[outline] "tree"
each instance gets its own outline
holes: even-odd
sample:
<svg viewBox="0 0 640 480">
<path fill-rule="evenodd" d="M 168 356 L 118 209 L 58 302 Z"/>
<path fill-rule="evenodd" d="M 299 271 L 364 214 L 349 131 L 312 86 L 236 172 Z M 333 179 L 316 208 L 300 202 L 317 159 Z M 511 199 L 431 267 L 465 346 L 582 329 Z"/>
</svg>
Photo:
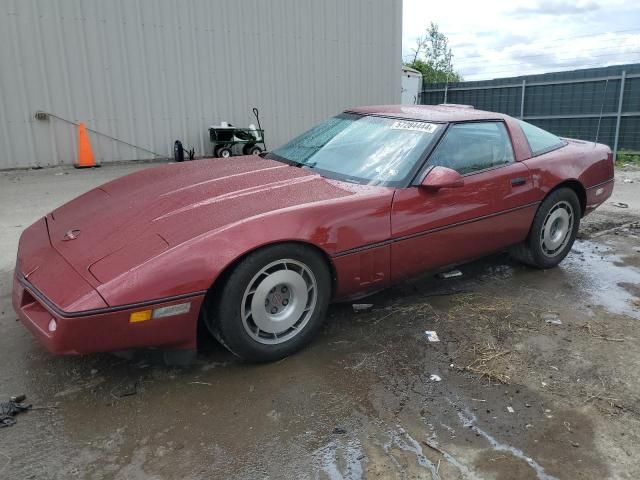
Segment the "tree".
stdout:
<svg viewBox="0 0 640 480">
<path fill-rule="evenodd" d="M 416 38 L 416 46 L 412 49 L 413 55 L 413 59 L 404 65 L 422 72 L 423 79 L 423 83 L 427 84 L 432 83 L 445 83 L 462 81 L 462 76 L 454 70 L 452 62 L 453 56 L 451 48 L 448 45 L 448 39 L 445 34 L 440 32 L 437 24 L 432 22 L 424 35 Z"/>
</svg>

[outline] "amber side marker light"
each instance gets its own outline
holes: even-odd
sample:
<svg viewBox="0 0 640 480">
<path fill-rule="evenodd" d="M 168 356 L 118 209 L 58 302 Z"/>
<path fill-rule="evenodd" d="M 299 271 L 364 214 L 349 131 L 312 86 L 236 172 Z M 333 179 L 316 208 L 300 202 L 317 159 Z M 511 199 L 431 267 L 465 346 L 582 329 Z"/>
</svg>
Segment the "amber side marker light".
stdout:
<svg viewBox="0 0 640 480">
<path fill-rule="evenodd" d="M 151 309 L 134 312 L 130 314 L 129 323 L 135 323 L 142 322 L 157 318 L 162 318 L 186 313 L 190 311 L 191 302 L 183 303 L 155 309 L 151 310 Z"/>
<path fill-rule="evenodd" d="M 142 311 L 134 312 L 130 314 L 130 318 L 129 321 L 130 323 L 134 323 L 146 321 L 151 319 L 152 317 L 152 310 L 144 310 Z"/>
</svg>

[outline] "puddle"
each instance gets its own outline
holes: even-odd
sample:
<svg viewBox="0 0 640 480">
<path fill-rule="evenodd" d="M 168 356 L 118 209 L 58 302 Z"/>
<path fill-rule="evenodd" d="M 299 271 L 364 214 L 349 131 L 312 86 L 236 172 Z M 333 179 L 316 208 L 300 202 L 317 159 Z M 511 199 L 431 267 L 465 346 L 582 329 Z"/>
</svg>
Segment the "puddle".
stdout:
<svg viewBox="0 0 640 480">
<path fill-rule="evenodd" d="M 433 434 L 429 439 L 430 444 L 438 448 L 438 451 L 442 456 L 446 462 L 447 462 L 457 469 L 465 480 L 481 480 L 481 477 L 477 476 L 473 471 L 455 457 L 449 453 L 443 450 L 438 444 L 435 434 Z"/>
<path fill-rule="evenodd" d="M 470 429 L 484 438 L 489 442 L 494 450 L 499 451 L 507 452 L 515 457 L 524 461 L 534 470 L 539 480 L 558 480 L 557 478 L 546 473 L 544 468 L 533 459 L 525 455 L 523 451 L 515 447 L 501 443 L 488 433 L 483 430 L 476 425 L 477 420 L 474 414 L 469 411 L 466 407 L 464 410 L 458 412 L 458 416 L 464 427 Z"/>
<path fill-rule="evenodd" d="M 320 478 L 319 473 L 322 472 L 331 480 L 355 480 L 363 478 L 362 461 L 364 457 L 361 445 L 357 440 L 348 440 L 345 446 L 336 441 L 332 441 L 327 445 L 316 450 L 313 455 L 314 459 L 314 470 L 316 473 L 315 478 Z"/>
<path fill-rule="evenodd" d="M 393 458 L 390 452 L 393 447 L 396 447 L 404 452 L 410 453 L 416 456 L 419 465 L 430 472 L 432 480 L 441 480 L 437 466 L 428 459 L 424 454 L 421 445 L 402 428 L 399 427 L 397 432 L 392 433 L 390 441 L 384 445 L 385 452 Z"/>
<path fill-rule="evenodd" d="M 571 279 L 594 304 L 601 305 L 613 313 L 624 314 L 636 319 L 640 319 L 640 310 L 632 304 L 635 297 L 621 284 L 640 285 L 640 271 L 631 265 L 627 265 L 622 257 L 613 253 L 613 248 L 603 244 L 585 240 L 577 240 L 574 245 L 572 253 L 564 260 L 560 266 L 563 270 L 571 275 Z"/>
<path fill-rule="evenodd" d="M 391 453 L 392 449 L 396 448 L 403 452 L 415 457 L 419 466 L 430 474 L 432 480 L 440 480 L 444 477 L 441 474 L 441 462 L 434 463 L 427 458 L 421 444 L 410 435 L 406 430 L 398 426 L 396 431 L 390 433 L 390 439 L 388 443 L 384 445 L 384 450 L 396 463 L 399 468 L 402 469 L 400 465 Z M 467 480 L 480 480 L 481 478 L 472 470 L 452 455 L 438 446 L 438 442 L 434 433 L 429 438 L 429 442 L 438 453 L 437 454 L 443 461 L 453 466 L 459 473 L 461 477 Z"/>
</svg>

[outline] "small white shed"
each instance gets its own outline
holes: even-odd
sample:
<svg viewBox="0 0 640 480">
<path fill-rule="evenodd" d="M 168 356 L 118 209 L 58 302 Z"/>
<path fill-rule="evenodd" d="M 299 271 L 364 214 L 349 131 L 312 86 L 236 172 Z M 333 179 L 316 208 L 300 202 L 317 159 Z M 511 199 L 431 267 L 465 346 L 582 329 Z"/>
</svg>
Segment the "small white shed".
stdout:
<svg viewBox="0 0 640 480">
<path fill-rule="evenodd" d="M 417 70 L 403 65 L 402 70 L 401 93 L 401 104 L 415 104 L 419 103 L 419 94 L 422 88 L 422 74 Z"/>
</svg>

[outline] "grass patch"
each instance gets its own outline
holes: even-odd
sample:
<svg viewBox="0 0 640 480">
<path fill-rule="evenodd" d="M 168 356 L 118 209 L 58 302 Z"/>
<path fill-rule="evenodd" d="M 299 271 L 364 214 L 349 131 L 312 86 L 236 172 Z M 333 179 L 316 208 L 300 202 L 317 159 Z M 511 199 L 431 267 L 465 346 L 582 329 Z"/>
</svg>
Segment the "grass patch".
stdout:
<svg viewBox="0 0 640 480">
<path fill-rule="evenodd" d="M 616 160 L 616 166 L 623 166 L 627 165 L 640 166 L 640 153 L 626 150 L 622 150 L 618 152 Z"/>
</svg>

